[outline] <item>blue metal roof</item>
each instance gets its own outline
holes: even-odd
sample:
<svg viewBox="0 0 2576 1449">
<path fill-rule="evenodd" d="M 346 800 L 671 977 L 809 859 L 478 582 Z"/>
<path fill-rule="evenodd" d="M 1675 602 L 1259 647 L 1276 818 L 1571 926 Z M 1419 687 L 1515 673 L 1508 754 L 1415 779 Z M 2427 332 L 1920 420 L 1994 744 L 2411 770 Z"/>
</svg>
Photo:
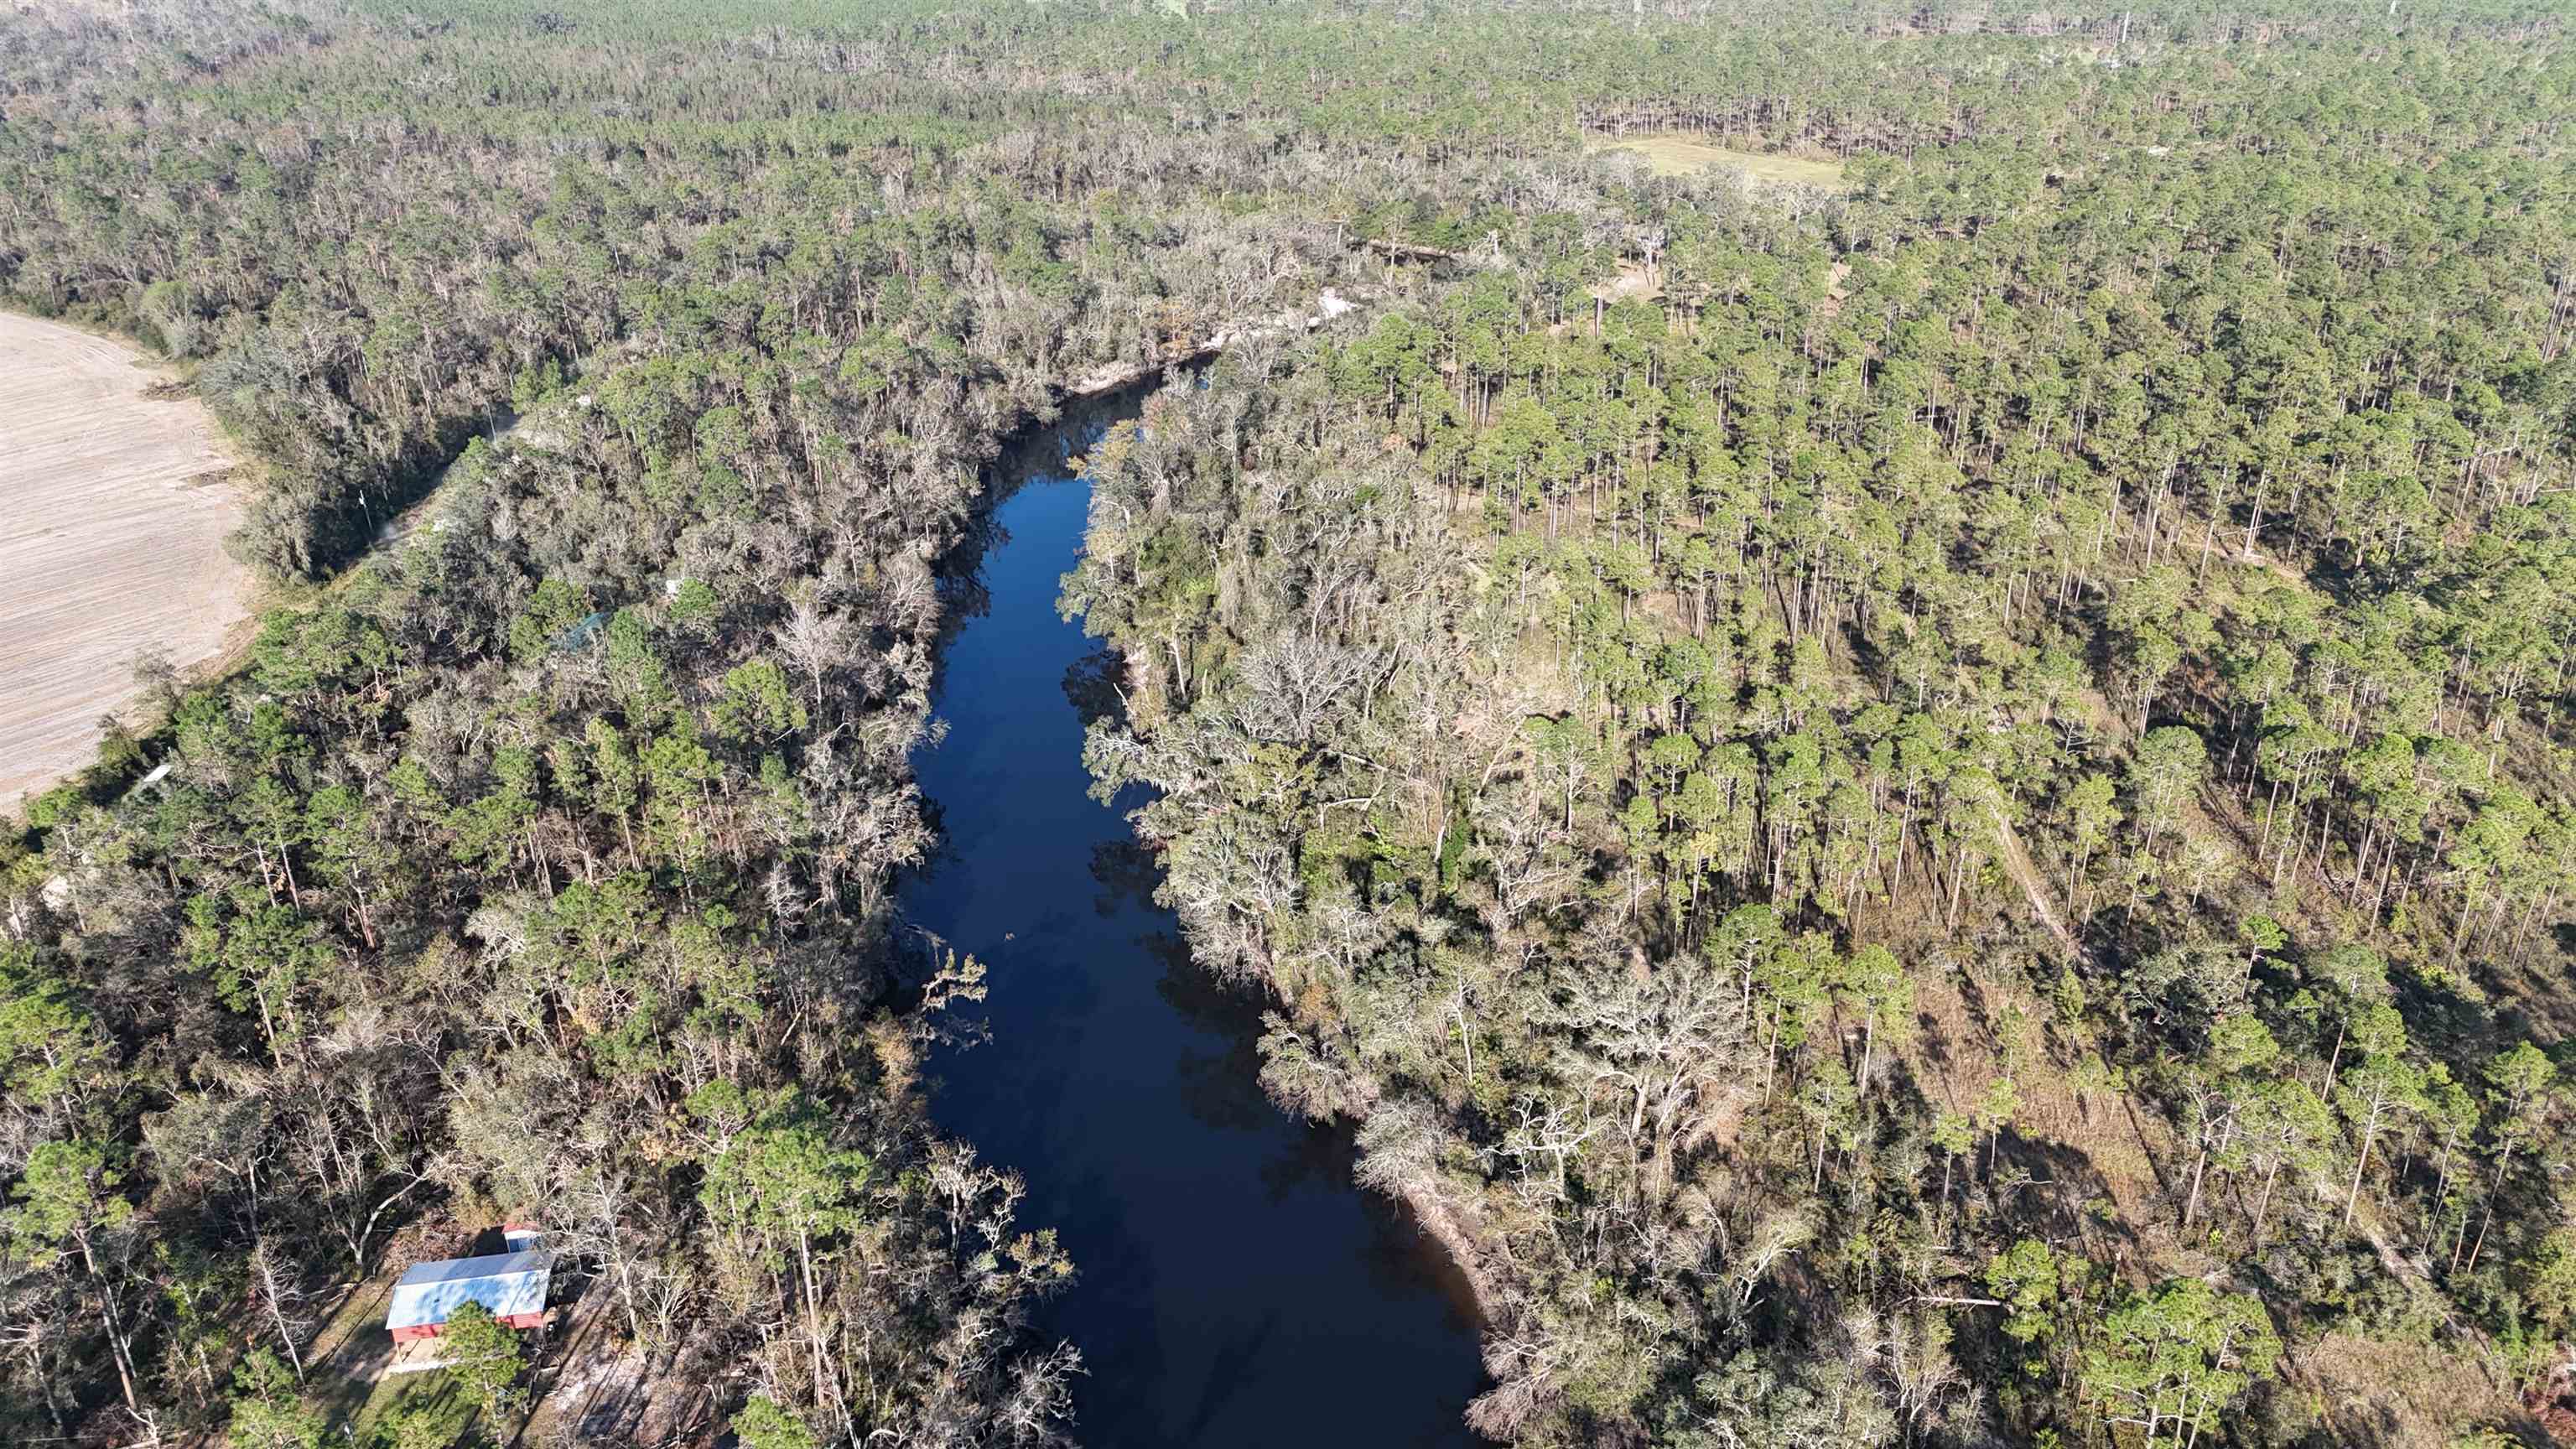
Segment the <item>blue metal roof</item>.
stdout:
<svg viewBox="0 0 2576 1449">
<path fill-rule="evenodd" d="M 543 1312 L 549 1288 L 552 1255 L 540 1249 L 514 1253 L 422 1263 L 408 1270 L 393 1288 L 385 1326 L 394 1330 L 445 1323 L 456 1308 L 469 1301 L 481 1304 L 498 1319 Z"/>
</svg>

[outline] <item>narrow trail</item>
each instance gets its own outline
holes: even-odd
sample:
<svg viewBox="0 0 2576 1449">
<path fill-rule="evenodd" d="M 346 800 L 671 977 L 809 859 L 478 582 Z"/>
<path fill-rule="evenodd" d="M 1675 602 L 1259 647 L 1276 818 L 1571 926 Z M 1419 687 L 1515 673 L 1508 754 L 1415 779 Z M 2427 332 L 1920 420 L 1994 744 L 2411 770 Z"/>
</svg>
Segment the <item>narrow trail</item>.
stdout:
<svg viewBox="0 0 2576 1449">
<path fill-rule="evenodd" d="M 2008 818 L 1998 806 L 1990 806 L 1990 813 L 1996 828 L 2000 859 L 2007 872 L 2022 887 L 2037 918 L 2078 963 L 2091 964 L 2091 954 L 2076 935 L 2059 917 L 2043 880 Z"/>
</svg>

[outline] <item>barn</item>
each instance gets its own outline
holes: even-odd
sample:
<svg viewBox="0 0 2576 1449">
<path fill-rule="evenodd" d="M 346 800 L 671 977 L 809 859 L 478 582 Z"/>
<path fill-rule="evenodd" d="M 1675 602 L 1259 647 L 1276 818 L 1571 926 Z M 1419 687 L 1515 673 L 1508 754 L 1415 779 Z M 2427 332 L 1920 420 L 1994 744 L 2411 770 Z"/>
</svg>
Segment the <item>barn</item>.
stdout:
<svg viewBox="0 0 2576 1449">
<path fill-rule="evenodd" d="M 531 1329 L 544 1324 L 553 1255 L 542 1248 L 533 1234 L 514 1230 L 509 1236 L 511 1251 L 500 1254 L 420 1263 L 405 1272 L 394 1287 L 386 1325 L 397 1342 L 437 1336 L 454 1309 L 469 1301 L 483 1305 L 496 1319 L 516 1329 Z"/>
</svg>

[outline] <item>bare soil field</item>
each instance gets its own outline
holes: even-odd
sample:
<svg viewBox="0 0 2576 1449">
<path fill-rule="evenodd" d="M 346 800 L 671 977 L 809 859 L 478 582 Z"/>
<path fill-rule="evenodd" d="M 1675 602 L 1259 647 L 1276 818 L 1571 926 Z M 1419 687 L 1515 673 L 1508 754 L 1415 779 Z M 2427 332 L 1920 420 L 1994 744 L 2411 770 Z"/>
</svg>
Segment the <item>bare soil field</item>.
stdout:
<svg viewBox="0 0 2576 1449">
<path fill-rule="evenodd" d="M 1595 142 L 1595 149 L 1625 151 L 1642 156 L 1656 176 L 1683 176 L 1713 165 L 1739 170 L 1756 181 L 1798 183 L 1834 191 L 1851 189 L 1843 167 L 1837 163 L 1737 150 L 1711 145 L 1682 135 L 1651 133 Z"/>
<path fill-rule="evenodd" d="M 197 400 L 152 396 L 160 377 L 119 344 L 63 325 L 0 312 L 0 812 L 92 761 L 102 716 L 125 710 L 137 697 L 132 665 L 145 651 L 158 651 L 182 670 L 216 655 L 248 610 L 246 573 L 222 551 L 222 537 L 240 522 L 242 507 L 212 423 Z"/>
</svg>

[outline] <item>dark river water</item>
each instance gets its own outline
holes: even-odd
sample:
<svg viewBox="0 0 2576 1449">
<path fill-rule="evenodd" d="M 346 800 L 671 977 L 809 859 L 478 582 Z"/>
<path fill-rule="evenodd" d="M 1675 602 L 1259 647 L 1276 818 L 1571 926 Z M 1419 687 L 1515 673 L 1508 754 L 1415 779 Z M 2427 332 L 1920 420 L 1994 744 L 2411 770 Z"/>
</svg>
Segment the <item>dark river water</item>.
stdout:
<svg viewBox="0 0 2576 1449">
<path fill-rule="evenodd" d="M 1041 1332 L 1076 1343 L 1089 1369 L 1077 1387 L 1078 1437 L 1094 1449 L 1475 1446 L 1459 1415 L 1480 1384 L 1475 1325 L 1456 1276 L 1397 1206 L 1351 1183 L 1348 1133 L 1299 1123 L 1269 1104 L 1256 1082 L 1260 1000 L 1220 987 L 1188 960 L 1175 919 L 1150 899 L 1160 870 L 1132 841 L 1123 813 L 1092 801 L 1082 760 L 1084 680 L 1101 678 L 1098 645 L 1056 614 L 1061 577 L 1077 560 L 1089 490 L 1064 465 L 1141 399 L 1080 410 L 1022 443 L 996 471 L 1004 496 L 966 620 L 946 647 L 936 706 L 950 733 L 915 763 L 947 842 L 942 857 L 903 888 L 908 918 L 988 965 L 990 1043 L 942 1053 L 933 1064 L 938 1124 L 1027 1179 L 1022 1225 L 1056 1227 L 1081 1276 L 1040 1314 Z"/>
</svg>

